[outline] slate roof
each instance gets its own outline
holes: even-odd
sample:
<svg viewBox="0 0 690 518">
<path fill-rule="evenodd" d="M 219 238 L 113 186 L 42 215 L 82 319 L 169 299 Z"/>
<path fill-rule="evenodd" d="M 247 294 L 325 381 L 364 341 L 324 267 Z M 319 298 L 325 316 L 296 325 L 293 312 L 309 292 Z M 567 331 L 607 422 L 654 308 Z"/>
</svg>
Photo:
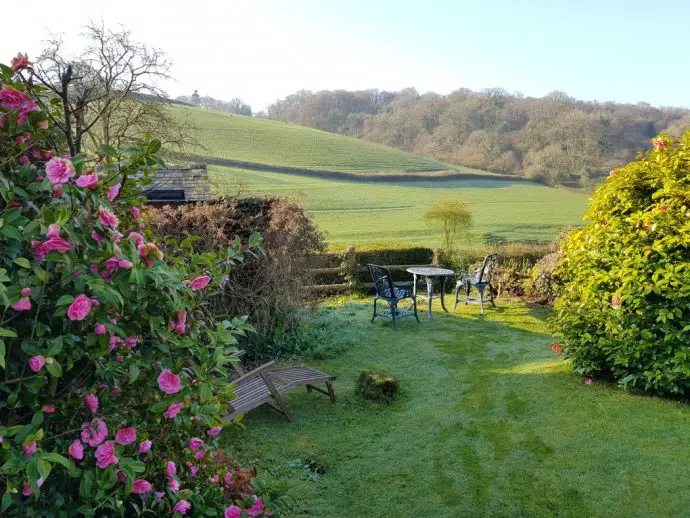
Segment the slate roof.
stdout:
<svg viewBox="0 0 690 518">
<path fill-rule="evenodd" d="M 211 189 L 208 179 L 208 173 L 206 165 L 199 165 L 189 168 L 158 168 L 152 179 L 152 183 L 145 187 L 145 193 L 150 204 L 176 204 L 208 201 L 212 199 Z"/>
</svg>

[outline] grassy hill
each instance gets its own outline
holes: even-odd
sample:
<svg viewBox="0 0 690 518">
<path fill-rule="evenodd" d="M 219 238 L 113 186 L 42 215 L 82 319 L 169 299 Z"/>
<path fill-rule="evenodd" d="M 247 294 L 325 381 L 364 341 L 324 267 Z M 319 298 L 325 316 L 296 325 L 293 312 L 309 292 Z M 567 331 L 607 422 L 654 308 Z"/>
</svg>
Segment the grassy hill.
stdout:
<svg viewBox="0 0 690 518">
<path fill-rule="evenodd" d="M 409 172 L 438 171 L 451 169 L 472 174 L 487 174 L 482 171 L 454 166 L 366 141 L 291 124 L 184 106 L 169 106 L 170 111 L 177 117 L 189 120 L 196 128 L 193 132 L 195 136 L 207 149 L 199 153 L 212 157 L 285 167 L 348 172 Z"/>
<path fill-rule="evenodd" d="M 442 246 L 441 233 L 426 226 L 422 217 L 427 208 L 443 197 L 461 196 L 468 201 L 474 222 L 472 230 L 475 244 L 487 241 L 514 241 L 541 242 L 550 241 L 564 228 L 579 224 L 587 202 L 585 195 L 564 189 L 556 189 L 528 182 L 491 179 L 434 180 L 417 182 L 364 182 L 353 180 L 339 180 L 212 166 L 209 170 L 213 189 L 218 194 L 274 194 L 289 198 L 306 207 L 331 244 L 400 243 L 411 243 L 429 246 Z"/>
</svg>

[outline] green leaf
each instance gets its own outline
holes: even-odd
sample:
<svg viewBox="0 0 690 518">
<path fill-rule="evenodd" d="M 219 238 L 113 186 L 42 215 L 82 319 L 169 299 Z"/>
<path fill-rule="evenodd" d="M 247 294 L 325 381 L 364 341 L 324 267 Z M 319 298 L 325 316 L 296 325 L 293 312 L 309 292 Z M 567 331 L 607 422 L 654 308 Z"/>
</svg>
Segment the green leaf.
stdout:
<svg viewBox="0 0 690 518">
<path fill-rule="evenodd" d="M 9 225 L 5 225 L 0 229 L 0 233 L 11 239 L 14 239 L 20 241 L 22 240 L 22 235 L 16 227 Z"/>
<path fill-rule="evenodd" d="M 75 299 L 75 297 L 71 295 L 67 294 L 63 295 L 58 299 L 56 303 L 56 307 L 58 307 L 68 305 L 72 303 Z"/>
<path fill-rule="evenodd" d="M 6 352 L 5 345 L 3 340 L 0 340 L 0 365 L 4 370 L 5 368 L 5 356 Z"/>
<path fill-rule="evenodd" d="M 57 453 L 49 452 L 45 452 L 40 454 L 39 453 L 39 458 L 61 465 L 70 471 L 72 468 L 72 464 L 68 459 Z"/>
<path fill-rule="evenodd" d="M 52 468 L 52 466 L 49 462 L 44 459 L 39 459 L 37 462 L 38 471 L 41 477 L 45 480 L 47 479 L 49 475 Z"/>
<path fill-rule="evenodd" d="M 5 337 L 16 338 L 17 336 L 16 332 L 10 329 L 0 327 L 0 337 Z"/>
<path fill-rule="evenodd" d="M 103 144 L 100 147 L 102 153 L 107 156 L 117 156 L 117 150 L 113 147 L 109 145 Z"/>
<path fill-rule="evenodd" d="M 12 503 L 12 494 L 8 491 L 7 490 L 3 496 L 2 501 L 0 505 L 0 513 L 1 513 L 8 509 Z"/>
<path fill-rule="evenodd" d="M 213 393 L 211 385 L 207 383 L 201 384 L 200 391 L 201 402 L 203 403 L 209 400 L 213 397 Z"/>
<path fill-rule="evenodd" d="M 138 377 L 140 373 L 140 369 L 139 368 L 136 364 L 132 364 L 130 367 L 129 371 L 130 377 L 129 382 L 130 384 L 135 382 Z"/>
<path fill-rule="evenodd" d="M 19 258 L 14 259 L 14 263 L 24 268 L 30 269 L 31 265 L 29 260 L 23 257 L 19 257 Z"/>
<path fill-rule="evenodd" d="M 57 378 L 61 377 L 63 372 L 60 363 L 56 361 L 51 362 L 53 363 L 46 363 L 46 367 L 49 373 L 53 376 Z"/>
</svg>

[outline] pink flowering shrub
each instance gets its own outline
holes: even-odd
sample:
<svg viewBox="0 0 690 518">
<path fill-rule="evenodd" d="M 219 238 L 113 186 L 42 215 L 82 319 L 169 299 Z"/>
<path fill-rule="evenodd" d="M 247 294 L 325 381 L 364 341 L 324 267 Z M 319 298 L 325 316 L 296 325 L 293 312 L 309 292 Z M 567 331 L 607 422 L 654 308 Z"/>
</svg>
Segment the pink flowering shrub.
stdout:
<svg viewBox="0 0 690 518">
<path fill-rule="evenodd" d="M 31 63 L 21 54 L 13 61 L 14 69 L 0 64 L 0 255 L 0 390 L 3 394 L 0 409 L 0 516 L 120 516 L 153 515 L 222 516 L 229 507 L 239 506 L 249 517 L 270 514 L 270 502 L 257 496 L 252 481 L 239 467 L 230 472 L 219 445 L 223 424 L 220 419 L 232 395 L 226 374 L 237 337 L 249 329 L 243 318 L 217 321 L 205 315 L 203 298 L 214 295 L 241 251 L 238 245 L 199 255 L 188 249 L 183 260 L 167 262 L 140 216 L 140 178 L 146 181 L 160 161 L 155 154 L 161 143 L 153 140 L 122 153 L 103 145 L 104 162 L 96 171 L 86 168 L 84 158 L 64 156 L 59 131 L 53 126 L 51 116 L 59 119 L 58 107 L 50 104 L 51 115 L 39 108 L 47 93 L 21 80 Z"/>
</svg>

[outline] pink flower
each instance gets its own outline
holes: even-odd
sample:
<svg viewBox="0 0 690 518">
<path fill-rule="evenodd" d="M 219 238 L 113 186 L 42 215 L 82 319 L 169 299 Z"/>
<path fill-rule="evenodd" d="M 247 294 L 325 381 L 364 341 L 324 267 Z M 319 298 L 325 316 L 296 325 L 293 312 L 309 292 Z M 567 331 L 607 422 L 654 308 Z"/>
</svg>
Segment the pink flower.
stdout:
<svg viewBox="0 0 690 518">
<path fill-rule="evenodd" d="M 34 260 L 39 261 L 45 261 L 48 251 L 43 243 L 38 241 L 32 240 L 30 244 L 31 248 L 31 252 Z"/>
<path fill-rule="evenodd" d="M 139 494 L 145 494 L 149 492 L 153 489 L 153 485 L 147 481 L 143 479 L 139 479 L 134 482 L 132 488 L 132 493 Z"/>
<path fill-rule="evenodd" d="M 29 366 L 32 371 L 38 373 L 42 369 L 46 362 L 45 357 L 41 355 L 37 355 L 30 358 L 28 361 Z"/>
<path fill-rule="evenodd" d="M 264 505 L 261 499 L 255 496 L 252 504 L 251 508 L 246 511 L 248 516 L 253 517 L 258 516 L 262 513 L 264 509 Z"/>
<path fill-rule="evenodd" d="M 47 238 L 55 238 L 60 237 L 61 228 L 60 225 L 56 224 L 50 224 L 48 228 L 46 235 Z"/>
<path fill-rule="evenodd" d="M 28 156 L 22 156 L 21 158 L 20 156 L 19 163 L 22 165 L 28 165 L 30 162 Z"/>
<path fill-rule="evenodd" d="M 185 405 L 182 403 L 172 403 L 168 408 L 163 414 L 166 419 L 174 419 L 178 414 L 183 407 Z"/>
<path fill-rule="evenodd" d="M 144 239 L 142 235 L 140 233 L 132 231 L 133 232 L 130 232 L 127 239 L 129 240 L 134 239 L 136 245 L 139 246 L 144 244 Z"/>
<path fill-rule="evenodd" d="M 182 310 L 177 310 L 176 315 L 177 321 L 171 321 L 170 324 L 172 331 L 177 334 L 182 335 L 186 332 L 187 328 L 186 322 L 187 320 L 187 315 L 186 311 Z"/>
<path fill-rule="evenodd" d="M 67 313 L 68 318 L 73 321 L 79 321 L 83 320 L 87 317 L 91 310 L 92 306 L 92 302 L 90 298 L 83 294 L 79 294 L 69 307 Z"/>
<path fill-rule="evenodd" d="M 0 105 L 7 110 L 20 110 L 32 103 L 31 98 L 8 85 L 4 85 L 0 91 Z"/>
<path fill-rule="evenodd" d="M 83 447 L 82 443 L 78 440 L 74 440 L 70 445 L 68 449 L 69 454 L 73 459 L 78 460 L 83 460 Z"/>
<path fill-rule="evenodd" d="M 172 461 L 168 461 L 166 465 L 165 473 L 166 477 L 170 478 L 175 476 L 177 473 L 176 464 Z"/>
<path fill-rule="evenodd" d="M 11 305 L 12 309 L 16 311 L 27 311 L 31 310 L 32 306 L 30 299 L 25 296 L 20 298 L 17 302 Z"/>
<path fill-rule="evenodd" d="M 180 486 L 179 481 L 175 478 L 170 478 L 168 482 L 168 486 L 171 491 L 175 492 L 179 491 Z"/>
<path fill-rule="evenodd" d="M 232 486 L 233 482 L 232 472 L 226 472 L 224 476 L 224 481 L 225 485 L 229 487 Z"/>
<path fill-rule="evenodd" d="M 197 290 L 205 288 L 209 283 L 211 281 L 211 277 L 204 275 L 205 276 L 200 276 L 196 278 L 190 283 L 189 287 L 193 290 Z"/>
<path fill-rule="evenodd" d="M 199 450 L 194 455 L 196 459 L 201 460 L 206 456 L 206 451 L 204 450 Z"/>
<path fill-rule="evenodd" d="M 13 72 L 15 73 L 33 64 L 28 60 L 28 55 L 19 53 L 16 57 L 12 58 L 11 63 L 11 67 Z"/>
<path fill-rule="evenodd" d="M 197 450 L 199 448 L 204 445 L 204 441 L 198 438 L 194 437 L 189 440 L 188 447 L 193 451 Z"/>
<path fill-rule="evenodd" d="M 129 208 L 130 213 L 132 217 L 135 221 L 140 219 L 141 215 L 140 209 L 134 206 Z"/>
<path fill-rule="evenodd" d="M 104 238 L 101 236 L 94 230 L 91 234 L 91 238 L 95 240 L 97 243 L 101 243 L 105 242 L 105 238 Z"/>
<path fill-rule="evenodd" d="M 116 397 L 120 396 L 121 394 L 121 390 L 119 386 L 116 386 L 111 389 L 111 396 Z"/>
<path fill-rule="evenodd" d="M 210 483 L 217 484 L 218 484 L 219 480 L 219 478 L 218 474 L 214 474 L 213 476 L 208 479 Z"/>
<path fill-rule="evenodd" d="M 65 239 L 61 237 L 55 237 L 47 239 L 44 243 L 43 241 L 43 246 L 46 251 L 56 251 L 60 253 L 64 253 L 72 248 L 71 243 Z"/>
<path fill-rule="evenodd" d="M 21 296 L 24 297 L 29 297 L 32 293 L 32 292 L 31 288 L 26 287 L 21 290 Z"/>
<path fill-rule="evenodd" d="M 186 463 L 188 469 L 189 469 L 191 477 L 196 477 L 198 476 L 199 468 L 192 463 L 188 461 Z"/>
<path fill-rule="evenodd" d="M 172 509 L 173 513 L 180 513 L 181 515 L 185 515 L 191 508 L 191 504 L 185 500 L 180 500 L 174 505 Z"/>
<path fill-rule="evenodd" d="M 653 144 L 654 148 L 658 150 L 662 150 L 666 148 L 666 144 L 663 138 L 659 137 L 653 140 Z"/>
<path fill-rule="evenodd" d="M 96 413 L 99 407 L 99 402 L 97 396 L 94 394 L 87 394 L 84 398 L 84 403 L 90 411 L 92 413 Z"/>
<path fill-rule="evenodd" d="M 242 509 L 236 505 L 233 505 L 225 509 L 224 514 L 224 518 L 239 518 L 241 517 Z"/>
<path fill-rule="evenodd" d="M 95 172 L 90 174 L 83 174 L 73 182 L 79 187 L 87 189 L 92 190 L 96 188 L 98 184 L 98 176 Z"/>
<path fill-rule="evenodd" d="M 136 440 L 136 431 L 134 427 L 126 427 L 128 428 L 123 428 L 117 431 L 115 435 L 115 439 L 118 444 L 123 445 L 128 445 L 134 443 Z"/>
<path fill-rule="evenodd" d="M 124 361 L 124 359 L 125 359 L 123 355 L 118 355 L 115 357 L 116 361 Z"/>
<path fill-rule="evenodd" d="M 50 182 L 55 185 L 60 185 L 68 182 L 70 178 L 74 177 L 76 173 L 73 165 L 71 161 L 66 159 L 56 157 L 51 159 L 46 165 L 46 174 Z"/>
<path fill-rule="evenodd" d="M 107 228 L 116 228 L 119 223 L 118 219 L 113 212 L 106 208 L 100 205 L 99 210 L 99 219 L 102 225 Z"/>
<path fill-rule="evenodd" d="M 108 200 L 112 202 L 118 195 L 120 191 L 121 187 L 121 183 L 118 183 L 108 188 L 107 196 Z"/>
<path fill-rule="evenodd" d="M 24 482 L 22 491 L 22 495 L 26 497 L 31 496 L 33 492 L 30 486 L 27 482 Z"/>
<path fill-rule="evenodd" d="M 123 342 L 121 338 L 115 335 L 112 335 L 109 341 L 109 345 L 108 347 L 109 351 L 111 351 L 115 350 L 118 346 L 122 344 Z"/>
<path fill-rule="evenodd" d="M 182 387 L 181 385 L 180 378 L 167 369 L 164 369 L 161 373 L 157 379 L 160 390 L 167 394 L 174 394 L 180 391 Z"/>
<path fill-rule="evenodd" d="M 128 336 L 126 337 L 125 338 L 125 347 L 128 349 L 132 349 L 137 346 L 138 342 L 138 337 L 136 336 Z"/>
<path fill-rule="evenodd" d="M 107 334 L 107 328 L 105 324 L 100 323 L 95 325 L 95 333 L 98 335 L 102 335 L 100 336 Z"/>
<path fill-rule="evenodd" d="M 207 432 L 207 435 L 215 437 L 215 436 L 219 435 L 222 430 L 222 427 L 220 426 L 210 428 Z"/>
<path fill-rule="evenodd" d="M 165 493 L 163 492 L 157 492 L 159 491 L 155 492 L 155 497 L 157 502 L 161 500 L 165 495 Z"/>
<path fill-rule="evenodd" d="M 112 441 L 108 441 L 97 446 L 95 453 L 95 457 L 97 461 L 97 467 L 101 469 L 105 469 L 110 465 L 118 464 L 118 460 L 115 456 L 114 446 Z"/>
<path fill-rule="evenodd" d="M 130 269 L 133 267 L 133 263 L 127 260 L 123 259 L 118 262 L 118 267 L 122 269 Z"/>
<path fill-rule="evenodd" d="M 120 469 L 117 469 L 116 472 L 117 477 L 120 483 L 122 484 L 126 484 L 128 479 L 127 478 L 126 474 Z"/>
<path fill-rule="evenodd" d="M 588 378 L 584 380 L 584 384 L 587 385 L 591 385 L 593 384 L 593 380 L 590 378 Z"/>
<path fill-rule="evenodd" d="M 146 441 L 142 441 L 139 445 L 139 452 L 142 453 L 146 453 L 151 449 L 152 445 L 152 441 L 150 440 L 144 440 Z"/>
<path fill-rule="evenodd" d="M 37 445 L 36 441 L 32 441 L 32 442 L 27 445 L 28 444 L 23 444 L 22 447 L 23 450 L 26 458 L 30 458 L 36 451 L 37 449 Z"/>
<path fill-rule="evenodd" d="M 105 422 L 101 419 L 97 419 L 88 423 L 84 423 L 82 426 L 81 440 L 86 443 L 91 447 L 96 447 L 104 441 L 108 434 L 108 430 Z"/>
<path fill-rule="evenodd" d="M 45 404 L 41 409 L 42 412 L 50 414 L 55 413 L 56 410 L 54 406 L 49 404 Z"/>
</svg>

